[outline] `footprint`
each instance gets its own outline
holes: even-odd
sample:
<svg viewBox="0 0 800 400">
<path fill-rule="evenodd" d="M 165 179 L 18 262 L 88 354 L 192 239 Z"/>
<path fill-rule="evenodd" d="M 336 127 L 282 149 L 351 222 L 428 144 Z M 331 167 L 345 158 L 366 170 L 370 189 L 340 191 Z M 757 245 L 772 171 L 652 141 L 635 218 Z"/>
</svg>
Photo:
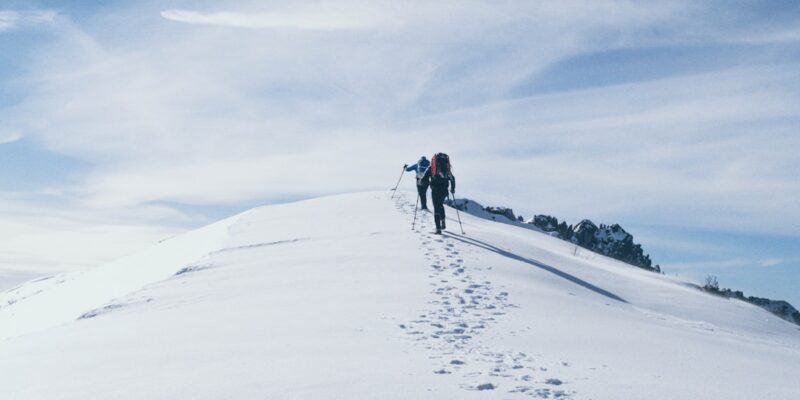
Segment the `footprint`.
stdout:
<svg viewBox="0 0 800 400">
<path fill-rule="evenodd" d="M 444 369 L 442 369 L 434 371 L 435 374 L 451 374 L 451 372 Z"/>
</svg>

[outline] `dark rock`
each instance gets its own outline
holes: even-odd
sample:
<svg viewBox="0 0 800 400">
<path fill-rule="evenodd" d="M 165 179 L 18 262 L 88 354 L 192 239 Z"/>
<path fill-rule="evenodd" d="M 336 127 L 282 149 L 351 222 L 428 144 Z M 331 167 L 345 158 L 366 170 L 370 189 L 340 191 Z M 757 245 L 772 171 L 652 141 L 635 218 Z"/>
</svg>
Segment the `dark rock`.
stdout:
<svg viewBox="0 0 800 400">
<path fill-rule="evenodd" d="M 558 219 L 554 217 L 546 215 L 535 215 L 528 223 L 534 225 L 542 230 L 546 232 L 552 232 L 557 231 L 559 224 Z"/>
<path fill-rule="evenodd" d="M 762 308 L 783 319 L 800 326 L 800 312 L 796 308 L 786 301 L 752 296 L 745 296 L 742 291 L 734 291 L 730 289 L 720 289 L 711 285 L 706 284 L 703 289 L 710 293 L 728 298 L 731 298 L 747 302 Z"/>
<path fill-rule="evenodd" d="M 635 243 L 633 236 L 626 231 L 618 224 L 597 226 L 591 221 L 586 219 L 574 226 L 568 224 L 564 221 L 560 221 L 555 217 L 547 215 L 536 215 L 526 223 L 528 223 L 553 236 L 576 244 L 581 247 L 641 268 L 661 273 L 660 265 L 653 266 L 649 255 L 645 254 L 640 244 Z M 455 207 L 465 211 L 471 208 L 484 210 L 492 215 L 490 219 L 496 220 L 496 216 L 502 216 L 511 221 L 520 221 L 520 218 L 515 215 L 512 209 L 505 207 L 483 207 L 476 202 L 465 199 L 460 199 L 453 202 Z M 468 203 L 475 206 L 467 208 Z"/>
<path fill-rule="evenodd" d="M 512 209 L 504 207 L 493 207 L 489 206 L 484 208 L 484 210 L 492 214 L 501 215 L 507 218 L 512 221 L 516 221 L 517 219 Z"/>
<path fill-rule="evenodd" d="M 573 228 L 574 234 L 572 238 L 572 241 L 582 247 L 592 249 L 594 243 L 599 229 L 592 221 L 585 219 Z"/>
</svg>

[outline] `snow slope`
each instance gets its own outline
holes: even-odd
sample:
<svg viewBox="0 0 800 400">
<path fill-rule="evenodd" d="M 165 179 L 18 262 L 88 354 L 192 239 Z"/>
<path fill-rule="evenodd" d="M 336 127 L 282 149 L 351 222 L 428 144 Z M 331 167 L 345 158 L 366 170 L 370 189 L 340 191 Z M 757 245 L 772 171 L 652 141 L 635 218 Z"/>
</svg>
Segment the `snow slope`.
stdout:
<svg viewBox="0 0 800 400">
<path fill-rule="evenodd" d="M 417 231 L 410 230 L 414 197 L 402 192 L 392 200 L 387 193 L 350 194 L 254 209 L 88 272 L 40 279 L 0 294 L 0 395 L 5 399 L 473 399 L 499 398 L 646 399 L 800 399 L 796 375 L 800 361 L 800 329 L 753 305 L 703 294 L 684 282 L 632 267 L 538 232 L 461 214 L 467 235 L 459 235 L 453 209 L 448 209 L 450 233 L 440 238 L 432 234 L 432 214 L 420 212 Z"/>
</svg>

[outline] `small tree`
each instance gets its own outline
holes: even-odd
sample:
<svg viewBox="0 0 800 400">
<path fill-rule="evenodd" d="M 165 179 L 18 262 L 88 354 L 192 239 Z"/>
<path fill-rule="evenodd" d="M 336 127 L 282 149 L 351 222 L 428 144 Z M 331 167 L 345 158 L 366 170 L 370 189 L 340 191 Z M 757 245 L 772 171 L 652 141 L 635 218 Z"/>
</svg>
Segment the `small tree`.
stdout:
<svg viewBox="0 0 800 400">
<path fill-rule="evenodd" d="M 708 275 L 705 280 L 705 283 L 703 287 L 705 290 L 717 293 L 719 292 L 719 285 L 718 280 L 716 276 Z"/>
</svg>

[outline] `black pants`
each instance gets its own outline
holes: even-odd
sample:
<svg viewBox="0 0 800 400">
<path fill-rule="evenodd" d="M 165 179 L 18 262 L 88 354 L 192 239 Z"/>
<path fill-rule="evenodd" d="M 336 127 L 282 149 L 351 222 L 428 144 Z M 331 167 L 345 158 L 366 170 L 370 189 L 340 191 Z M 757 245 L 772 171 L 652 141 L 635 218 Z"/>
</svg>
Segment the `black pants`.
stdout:
<svg viewBox="0 0 800 400">
<path fill-rule="evenodd" d="M 432 199 L 434 211 L 434 217 L 437 230 L 439 229 L 443 229 L 445 217 L 445 213 L 444 202 L 447 196 L 447 190 L 443 191 L 432 191 Z"/>
<path fill-rule="evenodd" d="M 425 182 L 421 184 L 418 183 L 417 186 L 421 207 L 421 208 L 426 209 L 427 209 L 427 192 L 429 184 L 429 183 Z"/>
</svg>

